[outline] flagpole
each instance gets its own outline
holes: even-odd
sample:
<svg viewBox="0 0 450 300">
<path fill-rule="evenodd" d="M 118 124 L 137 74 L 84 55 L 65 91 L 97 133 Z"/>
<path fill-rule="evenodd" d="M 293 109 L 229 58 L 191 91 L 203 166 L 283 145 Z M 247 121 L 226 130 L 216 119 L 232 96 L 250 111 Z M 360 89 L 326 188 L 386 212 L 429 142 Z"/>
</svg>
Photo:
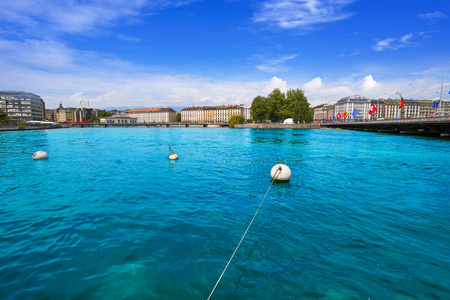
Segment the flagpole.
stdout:
<svg viewBox="0 0 450 300">
<path fill-rule="evenodd" d="M 377 101 L 377 108 L 376 113 L 375 120 L 378 120 L 378 116 L 379 104 L 379 99 L 377 99 L 376 103 Z M 375 98 L 372 99 L 375 100 Z"/>
<path fill-rule="evenodd" d="M 441 115 L 442 105 L 442 97 L 443 87 L 443 83 L 444 79 L 442 78 L 441 88 L 440 97 L 439 112 L 439 117 L 443 116 Z"/>
<path fill-rule="evenodd" d="M 401 109 L 400 105 L 402 102 L 403 98 L 401 92 L 398 92 L 397 90 L 398 95 L 399 94 L 401 98 L 400 103 L 398 107 L 398 110 L 397 119 L 400 119 L 400 109 Z"/>
</svg>

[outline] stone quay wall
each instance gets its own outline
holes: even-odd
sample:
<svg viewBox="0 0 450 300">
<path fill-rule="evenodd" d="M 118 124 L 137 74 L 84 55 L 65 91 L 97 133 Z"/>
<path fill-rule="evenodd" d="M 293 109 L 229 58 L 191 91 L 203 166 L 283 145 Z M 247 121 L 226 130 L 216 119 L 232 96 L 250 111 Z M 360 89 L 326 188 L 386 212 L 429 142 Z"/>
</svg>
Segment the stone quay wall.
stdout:
<svg viewBox="0 0 450 300">
<path fill-rule="evenodd" d="M 245 128 L 264 129 L 320 129 L 320 124 L 315 123 L 293 124 L 271 123 L 248 123 L 244 124 L 235 124 L 235 128 Z"/>
</svg>

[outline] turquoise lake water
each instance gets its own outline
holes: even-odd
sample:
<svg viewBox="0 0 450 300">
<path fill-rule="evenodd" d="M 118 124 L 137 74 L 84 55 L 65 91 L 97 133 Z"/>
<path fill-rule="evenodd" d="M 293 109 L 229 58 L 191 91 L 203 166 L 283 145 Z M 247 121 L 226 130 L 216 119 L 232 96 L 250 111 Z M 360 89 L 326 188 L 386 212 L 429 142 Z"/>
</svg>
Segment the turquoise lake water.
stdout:
<svg viewBox="0 0 450 300">
<path fill-rule="evenodd" d="M 0 133 L 0 299 L 206 299 L 214 286 L 271 183 L 270 170 L 277 163 L 287 164 L 293 173 L 290 183 L 274 184 L 241 246 L 214 293 L 211 299 L 450 299 L 450 140 L 446 139 L 335 130 L 264 130 L 213 128 L 73 128 L 57 130 Z M 48 160 L 32 160 L 32 154 L 40 149 L 51 156 Z M 169 144 L 180 157 L 176 162 L 168 160 Z"/>
</svg>

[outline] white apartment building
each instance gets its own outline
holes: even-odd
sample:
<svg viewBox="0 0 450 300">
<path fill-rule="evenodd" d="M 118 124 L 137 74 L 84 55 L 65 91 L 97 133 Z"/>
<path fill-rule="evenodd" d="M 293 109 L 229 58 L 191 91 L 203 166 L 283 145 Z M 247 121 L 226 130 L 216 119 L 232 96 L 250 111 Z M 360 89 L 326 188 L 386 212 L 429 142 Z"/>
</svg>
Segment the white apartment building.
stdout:
<svg viewBox="0 0 450 300">
<path fill-rule="evenodd" d="M 185 108 L 181 110 L 181 121 L 184 122 L 193 123 L 204 122 L 204 115 L 203 113 L 204 107 L 200 107 L 196 106 L 198 107 L 191 107 Z"/>
<path fill-rule="evenodd" d="M 349 116 L 347 119 L 358 121 L 362 121 L 365 120 L 370 119 L 369 110 L 370 112 L 370 104 L 373 100 L 368 99 L 368 98 L 357 95 L 353 96 L 345 97 L 336 102 L 335 107 L 335 117 L 339 113 L 342 117 L 345 111 Z M 358 114 L 353 118 L 353 112 L 356 107 Z"/>
<path fill-rule="evenodd" d="M 242 115 L 244 116 L 245 120 L 248 120 L 252 118 L 251 115 L 251 108 L 250 106 L 246 106 L 242 104 L 240 105 L 242 108 Z"/>
<path fill-rule="evenodd" d="M 200 122 L 213 123 L 227 123 L 232 115 L 242 115 L 247 119 L 251 119 L 250 112 L 250 108 L 246 108 L 242 106 L 236 105 L 226 105 L 221 106 L 213 106 L 192 107 L 184 108 L 181 112 L 181 122 L 196 123 Z M 244 111 L 246 114 L 248 115 L 244 115 Z"/>
<path fill-rule="evenodd" d="M 243 115 L 243 109 L 241 106 L 235 105 L 230 105 L 226 106 L 216 106 L 215 109 L 215 122 L 221 123 L 225 123 L 229 121 L 232 115 Z"/>
<path fill-rule="evenodd" d="M 138 123 L 144 124 L 155 123 L 167 123 L 176 121 L 176 111 L 171 108 L 149 108 L 147 109 L 131 109 L 126 111 L 126 115 L 131 118 L 136 118 Z"/>
</svg>

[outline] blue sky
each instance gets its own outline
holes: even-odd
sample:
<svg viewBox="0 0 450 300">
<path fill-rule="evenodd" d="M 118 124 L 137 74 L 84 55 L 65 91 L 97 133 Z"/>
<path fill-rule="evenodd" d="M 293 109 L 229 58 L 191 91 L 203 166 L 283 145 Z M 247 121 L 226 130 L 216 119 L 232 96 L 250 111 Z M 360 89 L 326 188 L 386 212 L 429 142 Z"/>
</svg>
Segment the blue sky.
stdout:
<svg viewBox="0 0 450 300">
<path fill-rule="evenodd" d="M 47 108 L 56 108 L 61 100 L 65 107 L 80 105 L 80 101 L 89 101 L 91 107 L 101 108 L 118 106 L 141 107 L 236 104 L 250 104 L 256 95 L 268 95 L 275 87 L 285 91 L 290 88 L 302 88 L 312 105 L 336 101 L 343 97 L 357 94 L 369 97 L 396 97 L 396 91 L 402 91 L 405 98 L 420 99 L 439 99 L 441 82 L 444 78 L 444 97 L 449 101 L 450 79 L 450 0 L 281 0 L 277 1 L 203 0 L 108 0 L 87 1 L 35 0 L 0 1 L 0 90 L 22 90 L 35 93 L 43 97 Z"/>
</svg>

